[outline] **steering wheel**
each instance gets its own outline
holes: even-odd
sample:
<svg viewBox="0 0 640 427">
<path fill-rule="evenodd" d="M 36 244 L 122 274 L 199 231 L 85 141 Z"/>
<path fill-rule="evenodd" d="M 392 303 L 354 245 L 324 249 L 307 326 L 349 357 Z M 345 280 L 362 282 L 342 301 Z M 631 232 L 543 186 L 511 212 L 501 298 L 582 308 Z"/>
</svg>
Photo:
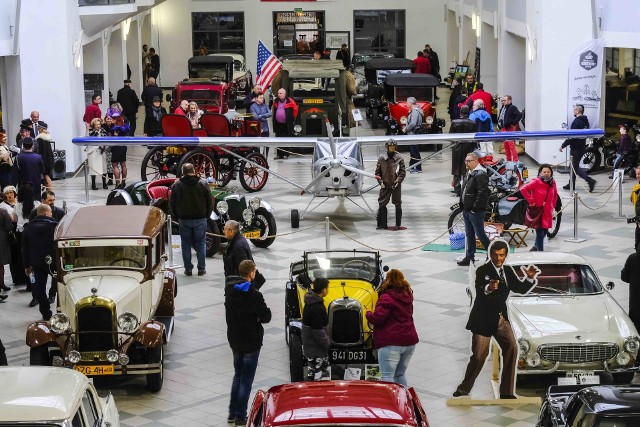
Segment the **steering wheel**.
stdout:
<svg viewBox="0 0 640 427">
<path fill-rule="evenodd" d="M 360 268 L 357 269 L 357 274 L 361 271 L 366 271 L 372 277 L 374 276 L 374 272 L 371 266 L 364 260 L 355 259 L 347 262 L 343 265 L 339 272 L 340 277 L 341 276 L 346 273 L 346 269 L 352 265 L 353 264 L 360 264 Z"/>
<path fill-rule="evenodd" d="M 143 265 L 137 260 L 132 258 L 124 257 L 119 257 L 121 258 L 117 258 L 110 263 L 109 266 L 113 266 L 114 265 L 118 262 L 123 261 L 129 261 L 133 263 L 139 267 L 139 268 L 143 268 Z"/>
</svg>

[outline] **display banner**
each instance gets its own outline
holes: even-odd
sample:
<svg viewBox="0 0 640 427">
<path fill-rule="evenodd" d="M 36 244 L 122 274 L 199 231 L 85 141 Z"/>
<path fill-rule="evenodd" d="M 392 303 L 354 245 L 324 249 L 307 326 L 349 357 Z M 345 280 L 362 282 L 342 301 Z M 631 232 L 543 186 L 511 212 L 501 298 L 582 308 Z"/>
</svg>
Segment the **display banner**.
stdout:
<svg viewBox="0 0 640 427">
<path fill-rule="evenodd" d="M 585 107 L 584 115 L 588 118 L 590 127 L 595 128 L 599 127 L 602 82 L 604 65 L 604 39 L 597 39 L 588 42 L 579 47 L 572 56 L 569 64 L 568 77 L 567 124 L 570 126 L 574 119 L 573 110 L 574 105 L 581 104 Z"/>
</svg>

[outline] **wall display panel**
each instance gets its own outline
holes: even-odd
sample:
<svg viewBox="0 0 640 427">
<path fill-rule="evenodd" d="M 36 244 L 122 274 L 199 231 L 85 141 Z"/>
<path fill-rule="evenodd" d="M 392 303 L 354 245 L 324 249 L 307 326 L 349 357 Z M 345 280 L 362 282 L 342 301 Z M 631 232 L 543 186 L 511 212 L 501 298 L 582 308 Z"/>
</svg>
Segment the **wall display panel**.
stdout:
<svg viewBox="0 0 640 427">
<path fill-rule="evenodd" d="M 201 48 L 206 48 L 207 53 L 237 53 L 245 56 L 245 20 L 243 12 L 197 12 L 192 14 L 192 30 L 193 52 L 194 56 L 199 54 Z"/>
<path fill-rule="evenodd" d="M 391 52 L 397 57 L 406 57 L 406 12 L 403 10 L 355 10 L 354 15 L 354 52 L 374 51 L 377 52 Z"/>
</svg>

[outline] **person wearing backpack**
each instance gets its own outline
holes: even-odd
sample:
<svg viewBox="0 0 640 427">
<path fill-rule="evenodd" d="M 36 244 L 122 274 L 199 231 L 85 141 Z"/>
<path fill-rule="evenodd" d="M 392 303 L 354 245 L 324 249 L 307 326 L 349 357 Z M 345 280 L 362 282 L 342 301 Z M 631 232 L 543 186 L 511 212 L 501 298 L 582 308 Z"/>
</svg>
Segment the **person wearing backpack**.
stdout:
<svg viewBox="0 0 640 427">
<path fill-rule="evenodd" d="M 406 102 L 409 109 L 407 120 L 407 124 L 405 128 L 405 133 L 408 135 L 414 135 L 422 126 L 424 119 L 424 115 L 422 109 L 416 105 L 416 97 L 408 97 Z M 410 155 L 411 157 L 409 165 L 409 169 L 410 173 L 422 173 L 422 165 L 421 163 L 414 167 L 411 166 L 421 161 L 421 157 L 418 145 L 410 145 Z"/>
</svg>

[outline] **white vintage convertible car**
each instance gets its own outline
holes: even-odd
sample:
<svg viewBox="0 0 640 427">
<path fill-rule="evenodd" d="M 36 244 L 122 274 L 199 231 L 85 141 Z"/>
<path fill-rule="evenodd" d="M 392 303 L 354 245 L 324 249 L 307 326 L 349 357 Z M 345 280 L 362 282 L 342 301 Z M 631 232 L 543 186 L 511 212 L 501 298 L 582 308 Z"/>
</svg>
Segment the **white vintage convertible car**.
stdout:
<svg viewBox="0 0 640 427">
<path fill-rule="evenodd" d="M 593 269 L 581 256 L 565 253 L 539 252 L 527 252 L 520 254 L 509 254 L 505 264 L 513 266 L 515 271 L 521 278 L 525 276 L 520 266 L 536 265 L 541 271 L 537 285 L 526 294 L 512 293 L 507 302 L 509 318 L 519 345 L 518 375 L 535 374 L 559 374 L 577 379 L 578 383 L 599 381 L 599 373 L 608 372 L 612 374 L 615 381 L 629 383 L 635 372 L 630 369 L 634 366 L 640 346 L 638 332 L 629 317 L 608 291 L 614 287 L 612 281 L 603 286 Z"/>
<path fill-rule="evenodd" d="M 0 426 L 26 426 L 69 427 L 74 426 L 119 427 L 119 415 L 113 398 L 110 394 L 105 398 L 99 397 L 91 381 L 84 375 L 79 372 L 65 368 L 45 367 L 0 367 Z"/>
</svg>

